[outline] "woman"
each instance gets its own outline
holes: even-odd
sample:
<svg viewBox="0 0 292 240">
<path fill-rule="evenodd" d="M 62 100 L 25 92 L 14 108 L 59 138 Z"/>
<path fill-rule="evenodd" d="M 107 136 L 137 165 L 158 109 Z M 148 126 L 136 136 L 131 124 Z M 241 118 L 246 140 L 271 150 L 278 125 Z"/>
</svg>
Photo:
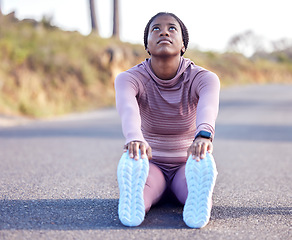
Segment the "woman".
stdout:
<svg viewBox="0 0 292 240">
<path fill-rule="evenodd" d="M 118 179 L 120 191 L 119 210 L 119 217 L 122 223 L 127 226 L 137 226 L 144 220 L 145 212 L 147 213 L 152 205 L 156 204 L 167 190 L 172 192 L 181 204 L 185 204 L 183 215 L 184 221 L 189 227 L 196 228 L 204 227 L 209 222 L 211 207 L 211 198 L 217 173 L 214 160 L 211 154 L 213 149 L 212 141 L 214 136 L 215 122 L 218 112 L 220 83 L 218 78 L 215 74 L 196 65 L 188 59 L 183 57 L 188 45 L 188 31 L 182 21 L 172 13 L 161 12 L 152 17 L 146 26 L 144 33 L 144 46 L 150 57 L 140 64 L 118 75 L 115 82 L 117 108 L 121 118 L 123 131 L 126 141 L 124 152 L 118 167 Z"/>
</svg>

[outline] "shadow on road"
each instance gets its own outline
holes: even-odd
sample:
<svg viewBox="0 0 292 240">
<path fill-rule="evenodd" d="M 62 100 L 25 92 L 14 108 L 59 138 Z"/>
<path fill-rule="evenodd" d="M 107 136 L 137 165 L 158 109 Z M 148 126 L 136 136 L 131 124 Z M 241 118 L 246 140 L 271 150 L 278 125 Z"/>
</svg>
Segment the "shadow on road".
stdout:
<svg viewBox="0 0 292 240">
<path fill-rule="evenodd" d="M 0 225 L 0 230 L 24 230 L 70 230 L 121 229 L 126 228 L 120 222 L 117 215 L 118 199 L 73 199 L 71 200 L 0 200 L 0 207 L 1 214 Z M 170 204 L 155 207 L 148 213 L 144 222 L 137 228 L 154 229 L 180 229 L 187 228 L 182 219 L 182 207 L 178 207 Z M 252 215 L 292 215 L 292 208 L 260 208 L 237 207 L 225 206 L 213 206 L 211 221 L 218 219 L 237 218 Z"/>
<path fill-rule="evenodd" d="M 266 215 L 279 215 L 288 216 L 292 215 L 292 207 L 240 207 L 220 206 L 214 206 L 212 210 L 212 218 L 217 219 L 239 218 L 245 216 Z"/>
</svg>

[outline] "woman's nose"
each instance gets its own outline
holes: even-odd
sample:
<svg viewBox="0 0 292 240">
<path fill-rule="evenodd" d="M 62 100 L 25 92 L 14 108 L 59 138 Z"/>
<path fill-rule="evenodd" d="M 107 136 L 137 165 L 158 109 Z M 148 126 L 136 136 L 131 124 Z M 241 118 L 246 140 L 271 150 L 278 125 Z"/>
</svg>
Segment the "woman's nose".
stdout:
<svg viewBox="0 0 292 240">
<path fill-rule="evenodd" d="M 160 33 L 160 36 L 169 36 L 169 32 L 167 28 L 163 28 Z"/>
</svg>

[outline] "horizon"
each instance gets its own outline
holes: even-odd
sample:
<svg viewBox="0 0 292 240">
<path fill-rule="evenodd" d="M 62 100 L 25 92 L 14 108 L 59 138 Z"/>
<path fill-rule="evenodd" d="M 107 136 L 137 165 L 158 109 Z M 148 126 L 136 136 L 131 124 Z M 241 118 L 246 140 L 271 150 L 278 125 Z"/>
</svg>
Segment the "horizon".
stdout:
<svg viewBox="0 0 292 240">
<path fill-rule="evenodd" d="M 172 12 L 178 16 L 185 24 L 189 30 L 190 40 L 189 47 L 207 51 L 211 50 L 220 52 L 225 51 L 228 43 L 232 37 L 250 30 L 265 42 L 275 41 L 282 39 L 292 39 L 292 31 L 286 31 L 285 26 L 283 28 L 283 23 L 289 23 L 289 12 L 292 7 L 292 3 L 287 0 L 272 0 L 268 1 L 260 0 L 256 1 L 248 0 L 234 3 L 232 0 L 223 0 L 219 3 L 215 0 L 208 0 L 203 3 L 199 3 L 189 0 L 180 1 L 190 6 L 189 8 L 179 7 L 176 0 L 160 1 L 148 0 L 142 11 L 133 11 L 141 6 L 137 1 L 125 0 L 120 0 L 120 39 L 125 42 L 143 44 L 143 31 L 149 19 L 158 12 L 163 11 Z M 24 1 L 14 0 L 2 0 L 2 11 L 5 15 L 15 10 L 15 16 L 19 19 L 29 18 L 39 20 L 44 16 L 52 18 L 52 24 L 64 30 L 71 31 L 77 31 L 84 35 L 88 35 L 91 30 L 88 1 L 82 0 L 77 0 L 73 2 L 68 0 L 54 0 L 46 1 L 28 0 Z M 112 29 L 111 24 L 111 16 L 112 0 L 104 0 L 102 1 L 96 1 L 97 20 L 99 25 L 100 36 L 104 38 L 110 38 Z M 202 10 L 200 11 L 192 11 L 192 8 Z M 70 10 L 67 9 L 70 2 Z M 253 4 L 253 8 L 249 7 Z"/>
</svg>

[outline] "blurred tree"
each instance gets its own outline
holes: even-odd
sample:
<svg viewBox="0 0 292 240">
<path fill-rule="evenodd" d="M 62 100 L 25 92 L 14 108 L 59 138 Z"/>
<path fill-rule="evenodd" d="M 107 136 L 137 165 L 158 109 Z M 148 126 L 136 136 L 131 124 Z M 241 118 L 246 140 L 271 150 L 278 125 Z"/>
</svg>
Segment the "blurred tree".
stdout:
<svg viewBox="0 0 292 240">
<path fill-rule="evenodd" d="M 119 0 L 113 0 L 113 34 L 112 36 L 118 39 L 120 38 L 119 27 Z"/>
<path fill-rule="evenodd" d="M 93 32 L 98 35 L 99 35 L 99 31 L 97 21 L 95 7 L 95 0 L 89 0 L 90 13 L 91 17 L 91 23 L 92 31 L 90 32 Z"/>
<path fill-rule="evenodd" d="M 235 35 L 230 39 L 228 43 L 227 48 L 229 51 L 233 51 L 244 54 L 244 55 L 249 56 L 253 55 L 254 53 L 261 52 L 265 52 L 266 50 L 265 41 L 260 36 L 256 35 L 253 31 L 249 30 L 242 33 Z"/>
<path fill-rule="evenodd" d="M 273 50 L 276 51 L 281 51 L 285 50 L 284 51 L 292 48 L 292 39 L 284 38 L 277 40 L 272 42 Z"/>
<path fill-rule="evenodd" d="M 272 42 L 273 50 L 272 54 L 277 57 L 277 60 L 281 62 L 290 62 L 291 64 L 292 58 L 292 39 L 282 38 L 284 39 L 282 39 L 275 41 Z"/>
</svg>

